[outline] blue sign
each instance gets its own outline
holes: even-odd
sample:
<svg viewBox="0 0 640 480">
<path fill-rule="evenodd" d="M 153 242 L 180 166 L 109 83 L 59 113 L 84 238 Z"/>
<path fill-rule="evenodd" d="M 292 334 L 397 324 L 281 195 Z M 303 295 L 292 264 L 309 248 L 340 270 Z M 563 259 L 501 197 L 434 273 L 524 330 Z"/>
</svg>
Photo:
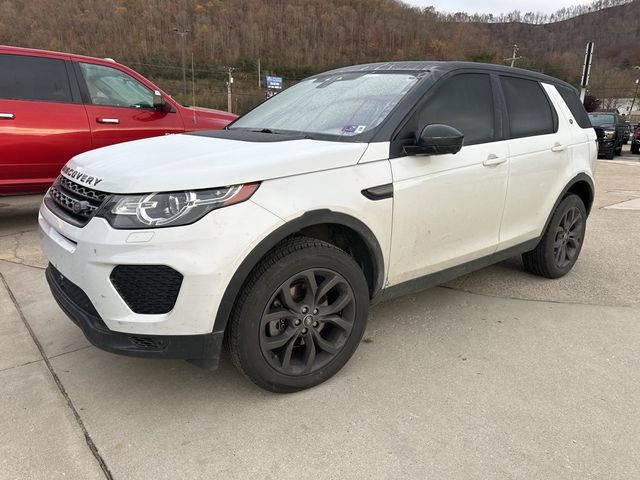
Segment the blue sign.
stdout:
<svg viewBox="0 0 640 480">
<path fill-rule="evenodd" d="M 284 89 L 283 88 L 283 79 L 282 77 L 270 76 L 266 76 L 265 81 L 265 85 L 267 89 L 280 90 Z"/>
</svg>

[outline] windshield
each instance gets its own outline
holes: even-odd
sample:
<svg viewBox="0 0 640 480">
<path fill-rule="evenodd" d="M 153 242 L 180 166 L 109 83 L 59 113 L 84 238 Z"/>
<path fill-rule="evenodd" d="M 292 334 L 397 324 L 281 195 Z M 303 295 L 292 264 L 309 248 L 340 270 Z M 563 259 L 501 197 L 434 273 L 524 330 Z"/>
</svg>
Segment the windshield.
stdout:
<svg viewBox="0 0 640 480">
<path fill-rule="evenodd" d="M 593 126 L 612 125 L 616 123 L 615 119 L 615 115 L 597 114 L 589 114 L 589 117 Z"/>
<path fill-rule="evenodd" d="M 410 73 L 366 73 L 358 72 L 318 76 L 298 83 L 267 101 L 237 120 L 229 129 L 245 129 L 275 133 L 321 134 L 343 138 L 356 136 L 377 127 L 418 80 L 418 75 Z"/>
</svg>

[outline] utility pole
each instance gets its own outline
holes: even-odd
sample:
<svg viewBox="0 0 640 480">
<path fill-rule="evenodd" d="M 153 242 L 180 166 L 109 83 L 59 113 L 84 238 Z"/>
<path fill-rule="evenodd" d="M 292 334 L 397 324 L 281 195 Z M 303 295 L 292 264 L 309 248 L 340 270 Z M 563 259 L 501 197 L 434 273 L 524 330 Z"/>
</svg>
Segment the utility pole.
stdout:
<svg viewBox="0 0 640 480">
<path fill-rule="evenodd" d="M 257 67 L 258 71 L 258 89 L 262 88 L 261 87 L 261 61 L 259 57 L 258 59 Z"/>
<path fill-rule="evenodd" d="M 180 36 L 181 44 L 181 58 L 182 62 L 183 84 L 183 101 L 186 101 L 187 93 L 186 75 L 185 52 L 185 45 L 186 37 L 190 32 L 189 28 L 182 30 L 176 27 L 173 30 L 176 34 Z"/>
<path fill-rule="evenodd" d="M 227 68 L 228 77 L 227 86 L 228 112 L 232 113 L 232 88 L 233 80 L 232 73 L 234 69 L 230 67 Z"/>
<path fill-rule="evenodd" d="M 194 60 L 194 56 L 193 51 L 191 57 L 192 77 L 192 107 L 196 107 L 195 94 L 195 77 Z M 192 121 L 194 125 L 195 124 L 197 123 L 195 109 L 196 108 L 192 109 L 193 113 Z"/>
<path fill-rule="evenodd" d="M 520 56 L 516 56 L 519 50 L 518 44 L 514 44 L 513 47 L 513 52 L 512 57 L 509 58 L 505 58 L 504 61 L 511 61 L 510 67 L 513 68 L 515 65 L 515 61 L 523 58 Z"/>
</svg>

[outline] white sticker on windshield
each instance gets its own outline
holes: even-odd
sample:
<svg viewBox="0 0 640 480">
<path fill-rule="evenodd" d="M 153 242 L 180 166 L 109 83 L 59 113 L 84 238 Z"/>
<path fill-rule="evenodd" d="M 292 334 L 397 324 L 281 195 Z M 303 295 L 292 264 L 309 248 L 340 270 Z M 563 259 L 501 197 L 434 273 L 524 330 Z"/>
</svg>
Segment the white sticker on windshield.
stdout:
<svg viewBox="0 0 640 480">
<path fill-rule="evenodd" d="M 366 127 L 365 125 L 347 125 L 342 128 L 342 132 L 343 134 L 356 135 L 361 133 L 365 131 Z"/>
</svg>

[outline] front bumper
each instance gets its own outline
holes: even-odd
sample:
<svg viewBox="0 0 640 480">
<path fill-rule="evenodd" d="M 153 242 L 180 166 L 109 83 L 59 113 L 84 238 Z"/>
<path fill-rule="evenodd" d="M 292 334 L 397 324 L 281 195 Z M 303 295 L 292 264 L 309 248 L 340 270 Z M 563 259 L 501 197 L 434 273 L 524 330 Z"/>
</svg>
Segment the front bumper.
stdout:
<svg viewBox="0 0 640 480">
<path fill-rule="evenodd" d="M 216 210 L 190 226 L 133 231 L 113 229 L 103 218 L 93 218 L 82 228 L 68 224 L 54 214 L 43 204 L 40 209 L 39 221 L 41 244 L 44 254 L 60 274 L 74 285 L 80 286 L 107 331 L 131 335 L 168 337 L 179 336 L 207 335 L 219 330 L 214 325 L 219 304 L 230 280 L 242 261 L 264 236 L 282 224 L 282 220 L 251 201 Z M 111 277 L 117 266 L 168 266 L 183 276 L 174 306 L 165 313 L 135 313 L 116 288 Z M 66 304 L 65 311 L 69 312 L 70 307 Z M 146 288 L 139 291 L 144 295 Z"/>
<path fill-rule="evenodd" d="M 86 337 L 94 346 L 110 352 L 129 356 L 194 360 L 207 359 L 209 366 L 217 365 L 224 336 L 223 332 L 199 335 L 182 335 L 172 336 L 150 335 L 135 335 L 111 331 L 104 323 L 86 295 L 80 288 L 67 280 L 54 266 L 49 265 L 45 273 L 47 281 L 55 300 L 68 317 L 81 329 Z"/>
<path fill-rule="evenodd" d="M 604 141 L 600 141 L 598 145 L 598 155 L 601 156 L 605 156 L 615 152 L 616 144 L 617 143 L 613 140 L 608 140 Z"/>
</svg>

